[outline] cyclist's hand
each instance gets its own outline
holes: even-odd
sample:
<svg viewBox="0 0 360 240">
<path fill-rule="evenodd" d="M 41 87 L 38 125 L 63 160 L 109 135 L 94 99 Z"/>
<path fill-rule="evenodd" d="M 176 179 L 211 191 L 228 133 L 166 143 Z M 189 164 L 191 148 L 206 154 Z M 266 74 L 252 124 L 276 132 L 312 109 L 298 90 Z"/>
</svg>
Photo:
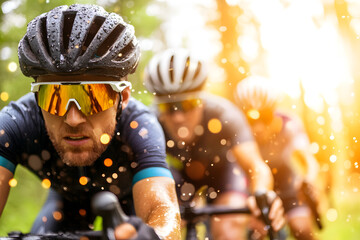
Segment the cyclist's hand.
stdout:
<svg viewBox="0 0 360 240">
<path fill-rule="evenodd" d="M 154 229 L 146 224 L 139 218 L 135 216 L 129 216 L 129 219 L 127 223 L 124 223 L 118 226 L 115 230 L 115 237 L 117 240 L 121 239 L 148 240 L 160 240 L 159 236 L 155 233 Z"/>
<path fill-rule="evenodd" d="M 134 226 L 129 223 L 124 223 L 120 225 L 115 229 L 115 239 L 118 240 L 125 239 L 129 239 L 136 238 L 137 236 L 137 232 Z"/>
<path fill-rule="evenodd" d="M 270 204 L 269 219 L 271 221 L 271 225 L 274 230 L 274 231 L 278 231 L 284 226 L 285 222 L 284 211 L 281 199 L 278 197 L 276 193 L 272 191 L 268 191 L 266 195 L 267 195 L 267 199 L 269 204 Z M 261 217 L 261 212 L 256 202 L 255 196 L 250 196 L 247 201 L 248 205 L 248 206 L 253 214 L 257 217 Z"/>
</svg>

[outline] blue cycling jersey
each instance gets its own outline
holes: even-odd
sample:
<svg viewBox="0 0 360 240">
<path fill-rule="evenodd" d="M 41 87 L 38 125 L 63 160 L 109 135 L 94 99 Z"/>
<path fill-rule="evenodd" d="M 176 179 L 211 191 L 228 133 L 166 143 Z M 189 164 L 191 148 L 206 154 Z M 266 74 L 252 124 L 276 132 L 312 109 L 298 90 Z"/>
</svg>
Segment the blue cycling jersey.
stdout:
<svg viewBox="0 0 360 240">
<path fill-rule="evenodd" d="M 172 177 L 165 161 L 165 144 L 163 132 L 156 118 L 149 112 L 147 107 L 135 99 L 131 98 L 120 119 L 117 124 L 114 137 L 103 154 L 98 158 L 92 166 L 80 167 L 71 167 L 63 163 L 48 137 L 41 112 L 37 104 L 33 93 L 29 93 L 1 110 L 0 115 L 0 165 L 14 172 L 17 164 L 21 164 L 37 175 L 41 179 L 47 179 L 51 181 L 51 187 L 69 201 L 77 201 L 88 200 L 96 192 L 103 190 L 108 190 L 116 194 L 120 199 L 131 196 L 132 185 L 144 178 L 159 176 Z M 103 161 L 107 158 L 112 159 L 113 164 L 109 167 L 105 166 Z M 79 181 L 80 177 L 87 177 L 87 185 L 82 185 Z M 136 121 L 139 125 L 135 128 L 129 127 L 132 121 Z"/>
</svg>

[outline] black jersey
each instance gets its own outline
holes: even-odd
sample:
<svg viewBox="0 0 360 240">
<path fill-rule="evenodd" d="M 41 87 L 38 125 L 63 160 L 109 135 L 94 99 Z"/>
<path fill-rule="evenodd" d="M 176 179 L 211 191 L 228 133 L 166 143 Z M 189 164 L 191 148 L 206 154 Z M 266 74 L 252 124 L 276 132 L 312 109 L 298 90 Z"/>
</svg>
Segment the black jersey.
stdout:
<svg viewBox="0 0 360 240">
<path fill-rule="evenodd" d="M 235 158 L 230 150 L 234 146 L 247 141 L 254 141 L 250 128 L 243 113 L 231 102 L 221 97 L 210 94 L 201 94 L 201 98 L 204 105 L 204 113 L 201 125 L 202 129 L 202 133 L 190 144 L 181 144 L 175 143 L 173 147 L 167 147 L 167 151 L 170 155 L 170 162 L 176 162 L 171 169 L 176 181 L 179 198 L 187 202 L 197 189 L 204 185 L 209 186 L 209 190 L 210 201 L 214 199 L 219 192 L 234 191 L 241 192 L 247 194 L 248 184 L 244 173 L 239 166 Z M 209 121 L 217 121 L 221 128 L 220 132 L 215 132 L 208 128 Z M 172 140 L 166 133 L 166 141 Z"/>
<path fill-rule="evenodd" d="M 70 201 L 78 201 L 89 200 L 94 193 L 103 190 L 108 190 L 114 193 L 121 199 L 131 196 L 132 185 L 136 182 L 147 177 L 162 176 L 172 177 L 165 161 L 165 144 L 163 132 L 156 118 L 150 113 L 145 105 L 132 98 L 124 110 L 116 127 L 115 134 L 104 153 L 98 158 L 92 166 L 80 167 L 70 167 L 63 163 L 53 146 L 46 131 L 43 118 L 33 93 L 29 93 L 17 101 L 12 102 L 1 110 L 0 115 L 0 165 L 14 172 L 16 165 L 21 164 L 37 175 L 41 179 L 50 179 L 51 188 Z M 108 158 L 112 159 L 112 166 L 104 166 L 104 160 Z M 83 186 L 78 180 L 82 177 L 86 177 L 87 183 Z M 136 128 L 129 127 L 132 120 L 138 123 Z"/>
</svg>

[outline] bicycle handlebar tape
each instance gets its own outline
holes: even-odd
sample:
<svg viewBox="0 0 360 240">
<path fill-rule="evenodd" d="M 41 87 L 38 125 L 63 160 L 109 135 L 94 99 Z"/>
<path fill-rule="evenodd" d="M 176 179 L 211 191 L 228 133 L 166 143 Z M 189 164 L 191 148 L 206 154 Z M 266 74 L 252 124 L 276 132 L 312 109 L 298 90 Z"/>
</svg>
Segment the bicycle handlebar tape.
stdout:
<svg viewBox="0 0 360 240">
<path fill-rule="evenodd" d="M 130 216 L 128 222 L 129 223 L 133 225 L 136 229 L 137 233 L 137 237 L 134 239 L 132 240 L 160 240 L 159 236 L 156 233 L 154 229 L 146 224 L 138 217 L 134 216 Z"/>
<path fill-rule="evenodd" d="M 318 204 L 314 195 L 314 192 L 312 186 L 308 183 L 304 181 L 302 184 L 301 189 L 305 197 L 305 199 L 315 219 L 315 221 L 319 230 L 322 230 L 323 228 L 323 227 L 320 214 L 317 208 L 318 206 Z"/>
<path fill-rule="evenodd" d="M 270 206 L 271 206 L 268 201 L 267 196 L 267 192 L 263 191 L 259 191 L 255 193 L 256 202 L 261 212 L 261 216 L 266 226 L 270 240 L 279 240 L 279 236 L 277 232 L 275 232 L 271 226 L 271 222 L 269 218 Z"/>
<path fill-rule="evenodd" d="M 122 223 L 127 222 L 129 218 L 123 211 L 118 201 L 117 197 L 112 192 L 103 191 L 94 195 L 92 199 L 92 208 L 94 213 L 102 217 L 103 223 L 103 240 L 115 240 L 115 236 L 114 232 L 116 227 Z"/>
</svg>

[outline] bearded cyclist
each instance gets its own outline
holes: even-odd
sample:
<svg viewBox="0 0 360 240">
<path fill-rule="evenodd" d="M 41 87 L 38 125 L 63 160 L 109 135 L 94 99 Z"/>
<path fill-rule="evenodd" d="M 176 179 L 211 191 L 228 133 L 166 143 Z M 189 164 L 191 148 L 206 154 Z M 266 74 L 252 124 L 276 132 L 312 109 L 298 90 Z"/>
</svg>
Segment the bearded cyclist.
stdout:
<svg viewBox="0 0 360 240">
<path fill-rule="evenodd" d="M 248 195 L 247 182 L 244 172 L 249 175 L 251 191 L 263 190 L 268 192 L 273 202 L 270 215 L 274 229 L 279 230 L 283 223 L 281 202 L 271 191 L 273 183 L 271 172 L 261 158 L 250 130 L 242 113 L 235 106 L 225 99 L 214 95 L 206 94 L 203 90 L 208 74 L 204 61 L 184 49 L 169 49 L 154 56 L 150 61 L 145 70 L 144 83 L 149 92 L 154 94 L 155 111 L 165 133 L 167 144 L 167 151 L 170 159 L 172 172 L 175 179 L 178 196 L 181 204 L 186 205 L 200 188 L 206 184 L 208 190 L 206 194 L 208 203 L 219 205 L 226 205 L 236 207 L 245 207 Z M 211 218 L 211 234 L 216 239 L 246 239 L 247 220 L 245 215 L 224 215 Z M 258 210 L 251 197 L 250 205 L 258 215 Z M 244 170 L 240 169 L 239 164 Z"/>
<path fill-rule="evenodd" d="M 237 85 L 235 96 L 239 107 L 243 110 L 248 119 L 255 138 L 259 146 L 262 157 L 266 160 L 273 173 L 275 184 L 275 191 L 282 200 L 284 207 L 287 221 L 292 232 L 296 239 L 316 239 L 313 227 L 313 217 L 309 207 L 300 197 L 300 192 L 301 181 L 305 181 L 313 186 L 316 181 L 318 169 L 318 164 L 315 158 L 309 151 L 309 140 L 299 119 L 278 110 L 277 104 L 279 95 L 270 84 L 268 79 L 258 76 L 249 76 Z M 293 159 L 298 161 L 308 169 L 304 179 L 296 172 L 292 163 Z"/>
<path fill-rule="evenodd" d="M 91 197 L 96 193 L 104 190 L 113 192 L 118 198 L 125 212 L 131 215 L 130 222 L 136 225 L 122 224 L 116 230 L 115 235 L 117 239 L 136 237 L 136 229 L 146 229 L 152 239 L 179 239 L 180 223 L 179 209 L 176 196 L 174 181 L 165 161 L 165 142 L 161 127 L 145 106 L 130 96 L 131 83 L 127 79 L 127 75 L 135 71 L 140 55 L 139 45 L 134 34 L 134 28 L 123 21 L 122 17 L 114 13 L 108 13 L 100 6 L 75 4 L 70 6 L 60 6 L 37 17 L 29 23 L 26 34 L 20 41 L 18 51 L 20 66 L 23 74 L 36 80 L 31 85 L 32 92 L 5 107 L 0 113 L 0 215 L 4 207 L 9 191 L 9 182 L 18 164 L 23 165 L 40 178 L 50 181 L 51 187 L 48 197 L 32 228 L 31 233 L 90 230 L 90 226 L 96 217 L 90 206 Z M 147 236 L 137 236 L 140 240 Z"/>
</svg>

